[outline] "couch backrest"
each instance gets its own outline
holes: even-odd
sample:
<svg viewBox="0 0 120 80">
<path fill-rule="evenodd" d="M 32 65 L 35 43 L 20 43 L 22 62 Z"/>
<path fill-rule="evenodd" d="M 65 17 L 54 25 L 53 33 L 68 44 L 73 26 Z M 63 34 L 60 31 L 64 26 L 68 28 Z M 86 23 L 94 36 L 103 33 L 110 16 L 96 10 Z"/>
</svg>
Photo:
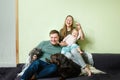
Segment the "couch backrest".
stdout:
<svg viewBox="0 0 120 80">
<path fill-rule="evenodd" d="M 93 54 L 94 64 L 95 62 L 94 66 L 99 69 L 104 70 L 120 70 L 120 54 L 107 54 L 109 53 L 102 54 L 104 53 L 100 54 L 94 53 Z"/>
</svg>

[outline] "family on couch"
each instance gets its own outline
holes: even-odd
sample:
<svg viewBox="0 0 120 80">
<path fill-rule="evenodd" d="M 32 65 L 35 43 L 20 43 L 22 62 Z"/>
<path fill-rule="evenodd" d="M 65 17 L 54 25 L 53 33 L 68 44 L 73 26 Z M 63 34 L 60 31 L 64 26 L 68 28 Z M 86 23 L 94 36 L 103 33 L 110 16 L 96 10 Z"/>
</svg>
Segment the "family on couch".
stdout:
<svg viewBox="0 0 120 80">
<path fill-rule="evenodd" d="M 85 40 L 84 39 L 84 34 L 81 27 L 79 23 L 76 23 L 76 27 L 74 27 L 73 26 L 74 20 L 72 16 L 70 15 L 68 15 L 65 20 L 63 28 L 60 31 L 60 32 L 56 30 L 51 30 L 49 34 L 50 40 L 44 41 L 43 41 L 35 48 L 40 49 L 41 49 L 42 53 L 43 53 L 41 57 L 39 58 L 41 59 L 37 59 L 30 63 L 24 71 L 24 72 L 21 76 L 21 80 L 30 80 L 31 78 L 36 79 L 42 78 L 54 75 L 57 73 L 58 66 L 56 64 L 52 63 L 50 63 L 46 62 L 46 58 L 49 59 L 50 59 L 50 56 L 56 53 L 61 53 L 62 48 L 64 47 L 62 46 L 67 46 L 68 44 L 66 42 L 62 41 L 67 35 L 71 34 L 73 29 L 76 28 L 78 30 L 77 39 Z M 89 55 L 88 53 L 83 51 L 79 52 L 79 49 L 76 49 L 79 47 L 75 48 L 77 47 L 70 48 L 69 46 L 70 52 L 68 49 L 69 54 L 72 54 L 71 55 L 70 57 L 66 56 L 67 58 L 71 60 L 75 63 L 79 65 L 82 69 L 84 69 L 88 76 L 91 76 L 91 72 L 89 66 L 87 64 L 91 65 L 92 67 L 93 65 L 93 61 L 92 56 L 89 52 Z M 64 54 L 68 54 L 68 53 L 62 53 Z M 85 58 L 87 59 L 84 59 Z"/>
</svg>

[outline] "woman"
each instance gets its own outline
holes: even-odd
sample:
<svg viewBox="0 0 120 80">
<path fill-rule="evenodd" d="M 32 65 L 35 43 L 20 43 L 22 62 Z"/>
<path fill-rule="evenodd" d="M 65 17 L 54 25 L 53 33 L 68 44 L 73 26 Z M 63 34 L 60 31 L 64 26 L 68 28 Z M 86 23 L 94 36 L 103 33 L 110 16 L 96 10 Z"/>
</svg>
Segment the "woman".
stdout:
<svg viewBox="0 0 120 80">
<path fill-rule="evenodd" d="M 73 27 L 74 22 L 74 18 L 70 15 L 68 15 L 65 20 L 63 28 L 60 30 L 60 34 L 61 38 L 60 40 L 64 40 L 62 39 L 64 38 L 69 34 L 71 34 L 72 30 L 76 27 Z M 76 25 L 79 31 L 79 35 L 81 40 L 84 40 L 84 34 L 82 29 L 79 23 L 76 23 Z"/>
<path fill-rule="evenodd" d="M 62 41 L 69 33 L 70 35 L 72 31 L 75 27 L 73 26 L 74 22 L 74 18 L 70 15 L 68 15 L 65 20 L 63 28 L 60 30 L 60 42 L 61 40 L 60 45 L 63 46 L 67 46 L 67 43 Z M 82 56 L 82 55 L 86 55 L 86 53 L 80 54 L 78 50 L 77 49 L 73 49 L 70 51 L 73 56 L 72 55 L 71 59 L 78 64 L 87 72 L 88 76 L 91 76 L 91 72 L 84 60 Z M 79 23 L 74 23 L 76 24 L 76 28 L 79 30 L 79 38 L 80 40 L 84 40 L 84 34 L 82 29 Z M 90 63 L 93 63 L 93 59 L 92 62 Z M 89 58 L 88 56 L 87 58 Z"/>
</svg>

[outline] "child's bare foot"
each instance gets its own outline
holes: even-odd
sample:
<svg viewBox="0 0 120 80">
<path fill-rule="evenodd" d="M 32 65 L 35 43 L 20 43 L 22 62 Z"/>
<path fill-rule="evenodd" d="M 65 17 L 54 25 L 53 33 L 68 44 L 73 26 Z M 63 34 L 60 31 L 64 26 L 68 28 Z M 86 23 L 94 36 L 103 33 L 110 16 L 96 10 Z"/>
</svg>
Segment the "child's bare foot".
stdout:
<svg viewBox="0 0 120 80">
<path fill-rule="evenodd" d="M 89 68 L 87 67 L 85 67 L 85 71 L 87 72 L 88 76 L 91 76 L 91 72 Z"/>
<path fill-rule="evenodd" d="M 79 48 L 76 49 L 78 50 L 80 54 L 83 54 L 83 51 Z"/>
<path fill-rule="evenodd" d="M 80 54 L 83 54 L 83 51 L 80 51 Z"/>
</svg>

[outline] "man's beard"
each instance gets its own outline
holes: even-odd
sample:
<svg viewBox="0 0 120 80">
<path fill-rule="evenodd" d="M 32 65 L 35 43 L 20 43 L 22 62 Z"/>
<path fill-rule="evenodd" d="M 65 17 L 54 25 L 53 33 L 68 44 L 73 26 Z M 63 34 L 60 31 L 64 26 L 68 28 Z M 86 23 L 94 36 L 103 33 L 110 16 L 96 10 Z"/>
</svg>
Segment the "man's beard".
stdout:
<svg viewBox="0 0 120 80">
<path fill-rule="evenodd" d="M 58 46 L 60 44 L 57 43 L 55 44 L 51 44 L 54 46 Z"/>
</svg>

